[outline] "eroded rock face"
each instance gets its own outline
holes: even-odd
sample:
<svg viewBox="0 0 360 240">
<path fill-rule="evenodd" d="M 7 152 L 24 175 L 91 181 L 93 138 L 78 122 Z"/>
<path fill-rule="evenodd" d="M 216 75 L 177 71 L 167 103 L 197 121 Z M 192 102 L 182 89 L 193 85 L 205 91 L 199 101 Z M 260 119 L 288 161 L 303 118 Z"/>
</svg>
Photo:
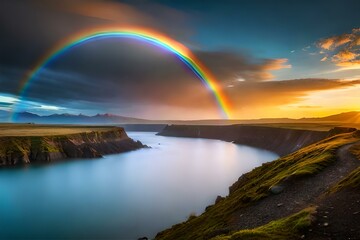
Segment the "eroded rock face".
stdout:
<svg viewBox="0 0 360 240">
<path fill-rule="evenodd" d="M 216 204 L 223 200 L 225 198 L 223 197 L 219 195 L 218 195 L 215 201 L 215 205 Z"/>
<path fill-rule="evenodd" d="M 175 125 L 168 125 L 159 135 L 167 136 L 186 137 L 217 139 L 223 140 L 239 144 L 251 146 L 272 151 L 282 156 L 286 155 L 299 149 L 321 140 L 328 136 L 328 132 L 324 132 L 307 130 L 289 129 L 273 127 L 239 125 L 219 126 Z"/>
<path fill-rule="evenodd" d="M 128 137 L 123 128 L 113 128 L 106 131 L 95 131 L 87 133 L 53 136 L 41 136 L 37 137 L 32 136 L 26 137 L 0 137 L 0 166 L 5 166 L 26 164 L 33 163 L 41 163 L 50 162 L 62 159 L 81 158 L 99 158 L 106 154 L 120 153 L 145 147 L 141 142 L 135 141 Z"/>
</svg>

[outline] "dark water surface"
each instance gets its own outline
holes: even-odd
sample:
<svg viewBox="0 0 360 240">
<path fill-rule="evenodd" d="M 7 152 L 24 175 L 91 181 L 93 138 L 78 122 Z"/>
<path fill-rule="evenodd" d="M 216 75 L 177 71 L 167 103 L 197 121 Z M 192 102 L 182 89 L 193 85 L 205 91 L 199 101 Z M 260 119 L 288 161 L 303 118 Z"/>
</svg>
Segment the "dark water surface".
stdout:
<svg viewBox="0 0 360 240">
<path fill-rule="evenodd" d="M 201 214 L 206 206 L 213 203 L 217 195 L 227 195 L 229 186 L 242 174 L 265 162 L 276 159 L 277 155 L 270 152 L 216 140 L 181 138 L 157 136 L 153 133 L 129 132 L 130 136 L 152 147 L 151 149 L 146 149 L 120 154 L 106 156 L 105 158 L 93 160 L 79 160 L 33 167 L 0 170 L 0 239 L 136 239 L 143 236 L 153 237 L 157 232 L 186 219 L 192 213 Z"/>
</svg>

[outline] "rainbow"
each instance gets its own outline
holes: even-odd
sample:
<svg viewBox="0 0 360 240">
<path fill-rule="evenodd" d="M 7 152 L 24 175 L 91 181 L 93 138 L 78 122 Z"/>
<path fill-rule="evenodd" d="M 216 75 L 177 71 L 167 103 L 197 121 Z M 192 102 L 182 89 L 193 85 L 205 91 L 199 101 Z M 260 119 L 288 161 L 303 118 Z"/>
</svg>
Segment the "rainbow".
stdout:
<svg viewBox="0 0 360 240">
<path fill-rule="evenodd" d="M 205 85 L 212 93 L 216 101 L 219 110 L 223 118 L 230 118 L 230 104 L 227 98 L 218 84 L 216 78 L 211 73 L 192 53 L 189 49 L 180 43 L 160 33 L 151 30 L 140 28 L 130 28 L 120 27 L 112 28 L 105 27 L 98 29 L 94 29 L 83 31 L 67 38 L 55 46 L 36 63 L 26 74 L 20 83 L 19 94 L 19 102 L 12 108 L 11 120 L 15 122 L 19 106 L 24 98 L 25 93 L 27 92 L 31 83 L 35 80 L 37 75 L 52 62 L 66 52 L 77 46 L 93 40 L 98 40 L 106 38 L 130 38 L 140 40 L 162 48 L 171 52 L 177 56 Z"/>
</svg>

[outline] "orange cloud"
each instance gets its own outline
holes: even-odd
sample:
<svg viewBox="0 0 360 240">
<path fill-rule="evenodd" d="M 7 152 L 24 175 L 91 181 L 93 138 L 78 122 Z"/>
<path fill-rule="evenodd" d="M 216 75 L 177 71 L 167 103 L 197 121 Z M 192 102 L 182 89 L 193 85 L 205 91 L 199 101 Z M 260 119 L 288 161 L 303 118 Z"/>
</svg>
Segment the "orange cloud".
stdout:
<svg viewBox="0 0 360 240">
<path fill-rule="evenodd" d="M 276 59 L 266 60 L 264 63 L 263 69 L 266 70 L 270 71 L 283 69 L 290 68 L 293 66 L 290 64 L 286 64 L 288 63 L 288 59 L 284 58 L 280 58 L 282 59 Z"/>
<path fill-rule="evenodd" d="M 353 61 L 345 61 L 337 63 L 337 66 L 344 67 L 348 69 L 360 69 L 360 60 L 357 60 Z"/>
<path fill-rule="evenodd" d="M 350 34 L 346 34 L 342 35 L 338 37 L 337 38 L 335 42 L 335 47 L 338 47 L 343 45 L 347 43 L 352 41 L 352 35 Z"/>
<path fill-rule="evenodd" d="M 322 62 L 327 60 L 328 59 L 327 56 L 325 56 L 319 61 L 323 61 Z"/>
<path fill-rule="evenodd" d="M 347 34 L 343 34 L 338 36 L 334 36 L 320 40 L 317 45 L 321 49 L 320 54 L 327 54 L 319 61 L 326 61 L 329 59 L 339 67 L 341 67 L 335 71 L 340 71 L 352 69 L 360 69 L 360 51 L 358 47 L 360 44 L 360 28 L 354 28 L 351 33 Z"/>
<path fill-rule="evenodd" d="M 330 37 L 319 41 L 318 44 L 319 47 L 325 50 L 330 50 L 333 48 L 335 48 L 343 45 L 352 41 L 353 39 L 353 35 L 351 34 L 342 34 L 344 35 Z"/>
<path fill-rule="evenodd" d="M 274 75 L 270 72 L 278 70 L 291 68 L 293 66 L 290 64 L 288 64 L 288 59 L 284 58 L 280 58 L 282 59 L 265 59 L 261 65 L 258 65 L 258 67 L 255 75 L 253 76 L 255 80 L 260 81 L 266 80 L 270 80 L 274 78 Z"/>
<path fill-rule="evenodd" d="M 360 36 L 359 36 L 355 39 L 354 44 L 358 46 L 360 45 Z"/>
<path fill-rule="evenodd" d="M 232 85 L 232 82 L 250 81 L 254 82 L 270 80 L 274 78 L 273 71 L 278 71 L 278 70 L 291 68 L 291 64 L 288 63 L 288 59 L 283 58 L 281 59 L 257 59 L 249 55 L 242 54 L 225 51 L 207 52 L 194 52 L 197 56 L 212 72 L 218 79 L 224 83 L 224 86 Z"/>
<path fill-rule="evenodd" d="M 359 54 L 352 52 L 351 52 L 348 50 L 344 50 L 339 52 L 333 56 L 332 60 L 337 63 L 347 62 L 355 59 Z"/>
<path fill-rule="evenodd" d="M 334 45 L 335 39 L 336 38 L 332 37 L 330 38 L 324 39 L 319 42 L 318 45 L 321 48 L 326 50 L 330 50 L 333 45 Z"/>
</svg>

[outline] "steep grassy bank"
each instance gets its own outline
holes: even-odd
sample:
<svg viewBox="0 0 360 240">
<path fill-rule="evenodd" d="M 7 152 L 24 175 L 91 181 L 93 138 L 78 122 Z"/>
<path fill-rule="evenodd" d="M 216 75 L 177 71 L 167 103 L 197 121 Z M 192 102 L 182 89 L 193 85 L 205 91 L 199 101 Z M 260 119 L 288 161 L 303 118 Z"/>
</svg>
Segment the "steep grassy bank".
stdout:
<svg viewBox="0 0 360 240">
<path fill-rule="evenodd" d="M 325 131 L 316 131 L 308 130 L 290 129 L 262 126 L 237 125 L 223 126 L 210 126 L 168 125 L 158 134 L 164 136 L 189 137 L 217 139 L 260 148 L 275 152 L 281 156 L 288 154 L 322 139 L 329 135 L 329 132 Z"/>
<path fill-rule="evenodd" d="M 129 138 L 123 128 L 107 127 L 66 127 L 36 126 L 26 127 L 21 124 L 17 135 L 15 135 L 17 126 L 9 125 L 8 129 L 3 127 L 0 139 L 0 166 L 5 166 L 34 163 L 50 162 L 62 159 L 79 158 L 96 158 L 106 154 L 118 153 L 133 150 L 144 147 L 141 142 L 137 142 Z M 5 132 L 7 131 L 9 136 Z"/>
<path fill-rule="evenodd" d="M 288 231 L 292 239 L 300 238 L 301 231 L 294 225 L 283 225 L 290 222 L 288 217 L 315 203 L 320 196 L 343 178 L 342 174 L 347 175 L 360 164 L 357 160 L 349 159 L 343 153 L 348 151 L 347 147 L 360 140 L 360 131 L 340 134 L 325 139 L 303 148 L 277 160 L 263 165 L 240 177 L 238 181 L 230 187 L 229 195 L 224 198 L 218 198 L 216 204 L 207 207 L 204 213 L 197 217 L 193 217 L 158 234 L 155 239 L 209 239 L 217 237 L 221 239 L 269 239 L 265 238 L 239 238 L 235 236 L 251 236 L 251 232 L 260 233 L 265 236 L 272 234 L 270 239 L 290 239 L 281 235 L 281 232 Z M 289 226 L 280 231 L 275 230 L 274 226 Z M 241 232 L 246 229 L 254 229 Z M 308 219 L 308 214 L 304 219 Z"/>
<path fill-rule="evenodd" d="M 287 217 L 273 221 L 263 226 L 257 227 L 259 228 L 241 230 L 233 233 L 230 235 L 223 235 L 211 239 L 213 240 L 268 240 L 291 239 L 300 239 L 304 230 L 311 226 L 313 219 L 313 214 L 317 212 L 315 207 L 310 207 L 288 217 Z"/>
</svg>

